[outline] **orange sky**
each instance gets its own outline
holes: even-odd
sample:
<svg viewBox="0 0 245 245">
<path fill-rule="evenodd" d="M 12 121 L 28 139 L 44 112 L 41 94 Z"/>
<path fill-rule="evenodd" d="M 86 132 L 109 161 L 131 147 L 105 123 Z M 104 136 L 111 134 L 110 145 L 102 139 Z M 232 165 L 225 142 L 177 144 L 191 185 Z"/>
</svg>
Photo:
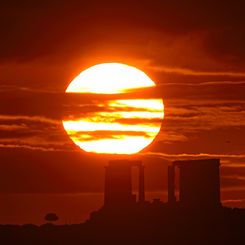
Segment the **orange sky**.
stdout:
<svg viewBox="0 0 245 245">
<path fill-rule="evenodd" d="M 42 1 L 13 3 L 8 2 L 1 4 L 0 13 L 1 38 L 0 43 L 0 172 L 0 195 L 14 193 L 97 193 L 103 191 L 103 167 L 107 160 L 99 156 L 94 157 L 86 154 L 78 149 L 67 136 L 62 125 L 62 118 L 75 111 L 81 117 L 98 109 L 89 96 L 82 98 L 66 96 L 64 92 L 71 80 L 83 70 L 98 63 L 107 62 L 122 62 L 136 67 L 146 72 L 157 85 L 157 90 L 152 92 L 164 100 L 165 116 L 160 133 L 151 146 L 144 150 L 139 157 L 146 161 L 148 181 L 146 185 L 148 191 L 166 191 L 166 166 L 169 161 L 185 158 L 220 157 L 222 165 L 221 169 L 222 197 L 225 204 L 245 207 L 245 153 L 244 149 L 245 127 L 245 62 L 244 3 L 220 3 L 212 1 L 175 1 L 168 2 L 154 1 L 93 1 L 67 1 L 47 3 Z"/>
</svg>

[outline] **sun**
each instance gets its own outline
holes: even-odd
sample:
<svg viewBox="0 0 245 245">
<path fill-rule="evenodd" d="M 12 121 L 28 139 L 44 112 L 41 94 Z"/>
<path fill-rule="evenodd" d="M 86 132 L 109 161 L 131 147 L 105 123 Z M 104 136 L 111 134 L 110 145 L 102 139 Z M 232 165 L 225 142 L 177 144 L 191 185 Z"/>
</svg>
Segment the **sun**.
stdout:
<svg viewBox="0 0 245 245">
<path fill-rule="evenodd" d="M 77 105 L 78 110 L 74 113 L 63 119 L 63 125 L 67 133 L 74 143 L 86 152 L 113 154 L 134 154 L 140 151 L 149 145 L 160 131 L 161 125 L 164 115 L 164 106 L 161 98 L 148 98 L 143 96 L 135 98 L 128 96 L 133 91 L 137 91 L 143 89 L 147 90 L 156 86 L 154 82 L 142 71 L 134 67 L 125 64 L 115 63 L 103 63 L 91 67 L 83 71 L 76 77 L 72 81 L 66 89 L 66 93 L 78 93 L 82 96 L 86 94 L 86 98 L 91 98 L 82 104 Z"/>
</svg>

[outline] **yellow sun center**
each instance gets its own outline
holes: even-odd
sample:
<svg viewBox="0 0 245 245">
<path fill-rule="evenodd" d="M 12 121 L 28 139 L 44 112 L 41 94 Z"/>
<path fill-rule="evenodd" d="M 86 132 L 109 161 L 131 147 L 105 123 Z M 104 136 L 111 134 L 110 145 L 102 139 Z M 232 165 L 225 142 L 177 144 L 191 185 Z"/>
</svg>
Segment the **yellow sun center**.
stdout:
<svg viewBox="0 0 245 245">
<path fill-rule="evenodd" d="M 123 64 L 115 63 L 104 63 L 89 68 L 82 72 L 71 82 L 66 91 L 68 93 L 77 93 L 89 95 L 90 100 L 78 105 L 79 111 L 74 115 L 70 115 L 63 120 L 63 125 L 67 133 L 76 145 L 87 152 L 115 154 L 132 154 L 140 151 L 151 143 L 159 132 L 164 114 L 164 109 L 162 99 L 152 98 L 139 98 L 115 99 L 115 95 L 124 95 L 129 93 L 138 89 L 145 89 L 155 87 L 155 84 L 145 73 L 134 67 Z M 98 94 L 108 96 L 99 100 L 98 97 L 92 97 Z M 107 95 L 114 95 L 111 98 Z"/>
</svg>

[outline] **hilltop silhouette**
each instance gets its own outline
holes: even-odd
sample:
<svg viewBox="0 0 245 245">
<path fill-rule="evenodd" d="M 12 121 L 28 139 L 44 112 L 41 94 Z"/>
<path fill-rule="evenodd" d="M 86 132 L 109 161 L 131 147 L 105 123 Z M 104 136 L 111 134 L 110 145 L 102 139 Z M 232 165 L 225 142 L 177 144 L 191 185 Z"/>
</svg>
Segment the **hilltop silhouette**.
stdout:
<svg viewBox="0 0 245 245">
<path fill-rule="evenodd" d="M 219 165 L 219 159 L 207 159 L 202 160 L 182 161 L 175 161 L 168 169 L 168 202 L 164 203 L 155 198 L 152 202 L 145 201 L 144 194 L 144 167 L 140 161 L 134 161 L 122 160 L 110 162 L 105 171 L 105 198 L 103 207 L 100 209 L 91 213 L 90 217 L 85 223 L 74 225 L 56 225 L 49 223 L 39 226 L 29 224 L 21 226 L 15 225 L 4 225 L 0 226 L 0 240 L 1 244 L 77 244 L 130 244 L 134 245 L 139 244 L 145 244 L 149 245 L 160 244 L 177 244 L 181 245 L 202 244 L 220 244 L 224 245 L 229 244 L 245 244 L 245 209 L 231 208 L 222 206 L 220 200 Z M 132 194 L 131 171 L 131 167 L 137 167 L 139 171 L 139 186 L 138 197 Z M 177 176 L 179 179 L 179 186 L 175 186 Z"/>
</svg>

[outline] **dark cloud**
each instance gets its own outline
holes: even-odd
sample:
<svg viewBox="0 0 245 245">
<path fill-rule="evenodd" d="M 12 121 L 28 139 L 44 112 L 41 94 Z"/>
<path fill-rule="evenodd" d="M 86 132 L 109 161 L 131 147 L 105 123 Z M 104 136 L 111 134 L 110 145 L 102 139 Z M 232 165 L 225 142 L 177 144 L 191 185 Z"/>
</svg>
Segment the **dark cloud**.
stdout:
<svg viewBox="0 0 245 245">
<path fill-rule="evenodd" d="M 83 142 L 96 140 L 113 139 L 118 139 L 122 137 L 133 136 L 140 136 L 146 138 L 151 138 L 146 132 L 138 131 L 119 131 L 101 130 L 97 130 L 95 131 L 88 132 L 86 131 L 78 131 L 74 133 L 69 134 L 70 137 L 74 137 L 78 140 L 82 141 Z"/>
<path fill-rule="evenodd" d="M 233 176 L 233 177 L 235 176 L 239 178 L 243 178 L 244 180 L 245 172 L 245 166 L 242 162 L 240 165 L 233 165 L 235 166 L 231 165 L 227 166 L 226 165 L 222 166 L 221 170 L 223 175 L 226 176 Z"/>
<path fill-rule="evenodd" d="M 84 115 L 87 113 L 102 111 L 106 112 L 117 111 L 125 111 L 132 110 L 132 107 L 123 107 L 119 108 L 115 106 L 108 106 L 108 101 L 112 100 L 117 99 L 137 98 L 134 93 L 130 94 L 120 95 L 104 95 L 78 94 L 53 92 L 47 91 L 49 92 L 34 90 L 10 90 L 8 91 L 4 90 L 0 92 L 0 114 L 5 115 L 16 115 L 39 116 L 43 116 L 48 118 L 60 120 L 66 116 L 73 113 L 73 112 Z M 141 92 L 138 97 L 141 98 L 148 97 L 142 95 Z M 146 109 L 138 108 L 139 111 L 143 111 Z M 151 99 L 151 93 L 150 94 Z"/>
<path fill-rule="evenodd" d="M 243 177 L 234 176 L 230 176 L 228 177 L 222 177 L 221 180 L 221 184 L 224 188 L 227 187 L 238 187 L 242 188 L 241 187 L 245 188 L 245 178 Z"/>
<path fill-rule="evenodd" d="M 0 113 L 3 115 L 16 115 L 16 116 L 20 115 L 37 116 L 45 116 L 49 118 L 60 119 L 60 114 L 62 102 L 62 94 L 44 93 L 27 92 L 19 91 L 13 91 L 8 93 L 4 92 L 1 93 Z"/>
<path fill-rule="evenodd" d="M 212 83 L 204 84 L 186 84 L 184 90 L 182 84 L 167 84 L 163 86 L 166 89 L 159 90 L 161 94 L 167 90 L 170 99 L 164 99 L 165 109 L 165 118 L 163 122 L 161 131 L 157 138 L 154 148 L 155 151 L 171 151 L 177 152 L 181 149 L 189 153 L 202 151 L 213 152 L 229 152 L 230 148 L 237 152 L 242 152 L 242 139 L 241 137 L 244 133 L 245 110 L 242 98 L 244 83 L 232 84 L 228 82 L 221 84 Z M 125 107 L 120 108 L 114 107 L 108 107 L 107 96 L 97 95 L 94 98 L 88 95 L 43 92 L 33 91 L 20 91 L 14 90 L 6 92 L 2 91 L 0 99 L 0 128 L 1 142 L 7 146 L 19 145 L 36 147 L 62 149 L 62 147 L 71 149 L 69 140 L 62 126 L 62 119 L 85 118 L 95 116 L 97 112 L 104 112 L 108 113 L 113 112 L 135 111 L 135 108 Z M 126 124 L 131 123 L 142 123 L 146 124 L 153 123 L 159 123 L 159 119 L 139 119 L 115 118 L 112 114 L 111 117 L 114 121 Z M 210 139 L 212 136 L 214 144 L 206 144 Z M 238 94 L 237 99 L 231 97 L 231 94 Z M 223 92 L 219 96 L 218 91 L 227 91 L 227 93 Z M 101 99 L 104 105 L 101 107 Z"/>
<path fill-rule="evenodd" d="M 243 93 L 245 84 L 242 82 L 232 83 L 234 82 L 225 82 L 221 83 L 211 82 L 210 83 L 198 84 L 191 83 L 181 84 L 170 83 L 159 85 L 156 90 L 149 91 L 149 96 L 147 90 L 144 96 L 140 91 L 137 98 L 137 93 L 122 95 L 96 95 L 92 96 L 88 94 L 83 95 L 79 94 L 69 94 L 52 92 L 25 90 L 4 90 L 0 91 L 0 114 L 5 115 L 40 116 L 56 120 L 60 120 L 66 116 L 76 113 L 80 115 L 100 111 L 106 112 L 117 111 L 129 111 L 133 108 L 127 107 L 120 108 L 111 106 L 107 106 L 108 100 L 115 99 L 138 98 L 153 98 L 154 91 L 156 92 L 155 97 L 162 97 L 165 105 L 167 116 L 173 120 L 175 113 L 181 113 L 183 117 L 197 116 L 201 114 L 206 115 L 210 115 L 212 110 L 216 110 L 221 116 L 227 118 L 226 123 L 231 120 L 239 119 L 243 114 L 244 108 L 243 102 L 245 98 Z M 105 106 L 98 106 L 98 102 L 103 102 Z M 171 112 L 171 117 L 167 115 Z M 136 110 L 142 110 L 142 107 Z M 235 115 L 235 112 L 241 112 Z"/>
<path fill-rule="evenodd" d="M 2 61 L 11 60 L 27 60 L 50 55 L 59 57 L 80 56 L 87 54 L 91 51 L 103 49 L 116 51 L 122 54 L 124 47 L 130 48 L 132 53 L 137 53 L 142 57 L 143 49 L 151 47 L 149 43 L 153 42 L 157 33 L 165 33 L 167 37 L 163 38 L 169 40 L 169 47 L 178 37 L 198 32 L 203 42 L 203 48 L 214 58 L 230 63 L 244 63 L 244 19 L 243 10 L 245 6 L 242 1 L 229 2 L 199 1 L 140 1 L 52 1 L 52 3 L 40 1 L 21 3 L 8 1 L 2 2 L 0 14 L 1 22 L 1 42 L 0 49 Z M 155 50 L 144 53 L 151 56 Z"/>
<path fill-rule="evenodd" d="M 237 26 L 232 26 L 224 27 L 214 31 L 211 31 L 205 41 L 205 47 L 208 53 L 217 59 L 221 60 L 225 63 L 232 64 L 238 64 L 238 70 L 244 67 L 245 59 L 245 46 L 244 48 L 245 36 L 244 26 L 245 20 L 240 18 L 240 23 L 237 23 Z"/>
</svg>

